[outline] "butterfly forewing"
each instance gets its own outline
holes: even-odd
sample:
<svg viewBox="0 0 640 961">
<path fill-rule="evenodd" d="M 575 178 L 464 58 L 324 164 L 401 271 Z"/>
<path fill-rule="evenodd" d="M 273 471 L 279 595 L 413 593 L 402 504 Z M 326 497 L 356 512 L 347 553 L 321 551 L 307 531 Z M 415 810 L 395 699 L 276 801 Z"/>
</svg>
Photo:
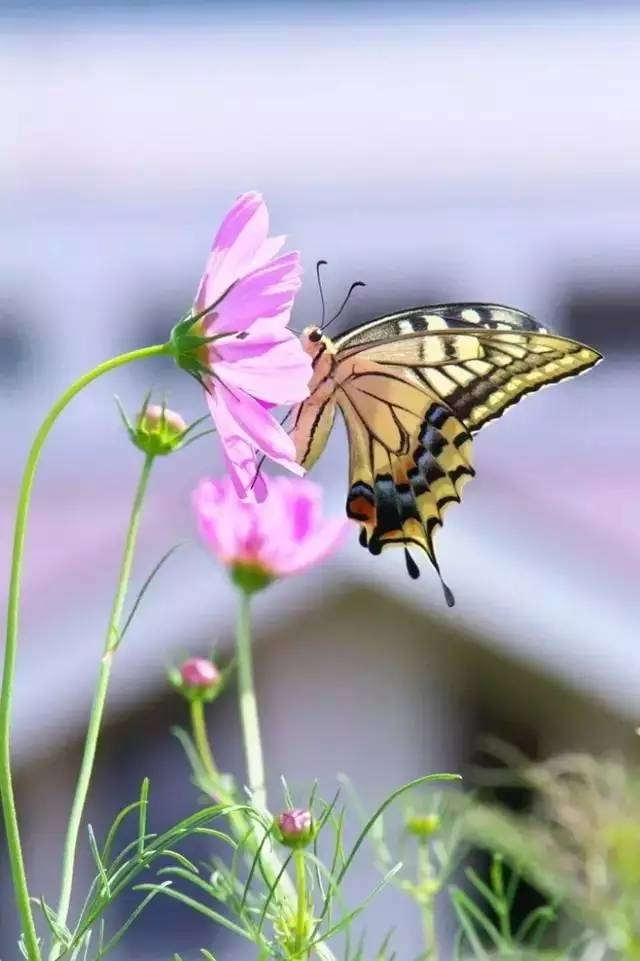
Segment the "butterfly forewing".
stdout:
<svg viewBox="0 0 640 961">
<path fill-rule="evenodd" d="M 512 330 L 523 330 L 544 332 L 545 328 L 530 315 L 517 309 L 501 305 L 472 303 L 445 304 L 413 308 L 379 318 L 346 332 L 336 339 L 337 350 L 383 341 L 396 340 L 408 335 L 440 332 L 452 329 L 478 328 Z"/>
</svg>

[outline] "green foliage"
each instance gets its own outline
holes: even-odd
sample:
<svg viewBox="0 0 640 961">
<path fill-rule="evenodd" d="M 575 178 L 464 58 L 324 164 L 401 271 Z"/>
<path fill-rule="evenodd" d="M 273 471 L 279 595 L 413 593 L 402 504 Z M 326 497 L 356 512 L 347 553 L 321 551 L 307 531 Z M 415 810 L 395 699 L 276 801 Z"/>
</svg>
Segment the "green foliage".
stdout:
<svg viewBox="0 0 640 961">
<path fill-rule="evenodd" d="M 361 830 L 349 845 L 345 838 L 345 809 L 339 806 L 340 791 L 329 802 L 320 798 L 315 784 L 304 806 L 312 813 L 315 827 L 313 841 L 309 847 L 291 851 L 278 842 L 274 821 L 262 811 L 248 806 L 242 808 L 240 817 L 231 822 L 234 839 L 230 862 L 218 858 L 196 865 L 168 864 L 157 870 L 158 881 L 138 884 L 136 889 L 147 894 L 169 897 L 200 913 L 257 946 L 259 959 L 281 961 L 307 958 L 316 950 L 326 958 L 333 956 L 326 946 L 340 936 L 344 938 L 346 961 L 362 961 L 364 944 L 353 948 L 350 941 L 352 925 L 375 896 L 397 877 L 402 867 L 399 861 L 388 865 L 379 881 L 356 906 L 347 905 L 343 892 L 343 884 L 366 841 L 375 832 L 386 810 L 399 798 L 414 789 L 436 781 L 457 779 L 455 775 L 433 775 L 416 779 L 389 795 L 366 820 Z M 202 768 L 190 739 L 181 732 L 180 737 L 193 764 L 196 781 L 202 789 L 215 793 L 221 789 Z M 375 955 L 376 961 L 390 961 L 387 938 Z M 290 808 L 296 806 L 287 784 L 283 782 L 284 803 Z M 289 876 L 294 859 L 298 859 L 295 887 Z M 224 790 L 230 790 L 227 778 Z"/>
<path fill-rule="evenodd" d="M 583 957 L 605 958 L 609 961 L 639 961 L 640 950 L 640 776 L 615 760 L 601 760 L 582 754 L 563 755 L 541 764 L 533 764 L 509 751 L 511 784 L 528 787 L 533 793 L 534 803 L 531 814 L 515 815 L 493 804 L 474 803 L 466 811 L 463 824 L 465 836 L 475 843 L 500 853 L 554 904 L 561 905 L 579 932 L 579 938 L 567 948 L 564 957 Z"/>
<path fill-rule="evenodd" d="M 473 868 L 466 868 L 465 875 L 471 890 L 478 898 L 473 897 L 461 887 L 453 884 L 450 888 L 450 895 L 460 925 L 455 948 L 455 960 L 470 956 L 485 961 L 492 955 L 502 958 L 523 958 L 526 951 L 530 957 L 543 957 L 538 952 L 548 927 L 556 918 L 555 908 L 550 905 L 543 905 L 532 910 L 515 931 L 512 926 L 512 909 L 521 879 L 516 869 L 506 872 L 501 855 L 493 856 L 488 884 L 480 878 Z"/>
<path fill-rule="evenodd" d="M 122 892 L 133 886 L 138 878 L 161 860 L 169 861 L 186 874 L 196 871 L 195 865 L 176 849 L 189 837 L 199 835 L 216 838 L 235 850 L 236 842 L 227 831 L 211 827 L 212 823 L 227 817 L 233 811 L 249 810 L 246 806 L 222 804 L 209 806 L 179 822 L 160 834 L 148 831 L 147 818 L 149 798 L 149 783 L 146 778 L 142 783 L 139 799 L 118 812 L 100 847 L 90 825 L 88 829 L 89 846 L 96 868 L 96 873 L 79 914 L 72 926 L 60 925 L 55 912 L 42 898 L 39 902 L 45 923 L 57 948 L 51 961 L 100 961 L 115 947 L 151 900 L 171 886 L 170 879 L 149 887 L 140 884 L 137 888 L 145 893 L 137 906 L 121 926 L 106 938 L 105 917 L 108 908 Z M 134 814 L 137 818 L 137 835 L 114 856 L 117 838 L 124 822 Z M 221 923 L 227 920 L 216 915 L 213 919 Z"/>
</svg>

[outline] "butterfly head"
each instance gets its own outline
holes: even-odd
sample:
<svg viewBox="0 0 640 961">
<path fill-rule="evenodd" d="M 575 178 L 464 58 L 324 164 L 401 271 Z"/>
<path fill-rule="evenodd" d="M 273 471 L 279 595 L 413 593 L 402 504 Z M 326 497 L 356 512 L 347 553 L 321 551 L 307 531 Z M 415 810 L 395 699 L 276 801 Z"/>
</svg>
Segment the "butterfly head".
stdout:
<svg viewBox="0 0 640 961">
<path fill-rule="evenodd" d="M 317 326 L 310 326 L 305 328 L 301 336 L 302 345 L 305 352 L 313 358 L 326 351 L 333 353 L 335 349 L 330 338 L 322 333 L 322 329 Z"/>
</svg>

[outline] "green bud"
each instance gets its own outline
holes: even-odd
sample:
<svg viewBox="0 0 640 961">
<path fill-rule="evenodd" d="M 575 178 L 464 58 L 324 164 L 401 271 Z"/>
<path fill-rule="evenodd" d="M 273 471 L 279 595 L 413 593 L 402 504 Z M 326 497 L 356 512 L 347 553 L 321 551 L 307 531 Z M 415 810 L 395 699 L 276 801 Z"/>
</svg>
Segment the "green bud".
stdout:
<svg viewBox="0 0 640 961">
<path fill-rule="evenodd" d="M 410 815 L 406 821 L 406 828 L 409 833 L 423 840 L 429 839 L 439 830 L 441 823 L 439 815 L 435 813 L 428 813 L 424 814 L 418 814 Z"/>
<path fill-rule="evenodd" d="M 149 397 L 147 397 L 141 410 L 136 419 L 134 425 L 130 422 L 126 413 L 117 399 L 121 417 L 133 444 L 149 456 L 165 456 L 182 447 L 190 430 L 181 415 L 163 405 L 149 404 Z"/>
</svg>

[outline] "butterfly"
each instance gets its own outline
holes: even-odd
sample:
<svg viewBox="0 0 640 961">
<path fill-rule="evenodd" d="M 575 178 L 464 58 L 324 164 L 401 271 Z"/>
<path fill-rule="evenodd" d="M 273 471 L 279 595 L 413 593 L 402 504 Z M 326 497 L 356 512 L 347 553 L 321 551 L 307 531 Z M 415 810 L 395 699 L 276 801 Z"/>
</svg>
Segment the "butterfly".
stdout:
<svg viewBox="0 0 640 961">
<path fill-rule="evenodd" d="M 595 349 L 548 331 L 530 315 L 512 307 L 480 303 L 457 303 L 413 308 L 378 318 L 332 339 L 318 326 L 305 328 L 301 343 L 312 359 L 313 371 L 309 397 L 295 409 L 292 432 L 298 463 L 309 469 L 324 451 L 338 409 L 346 425 L 349 451 L 349 485 L 346 514 L 360 524 L 360 544 L 376 555 L 389 546 L 403 546 L 408 574 L 415 579 L 420 571 L 408 548 L 415 547 L 425 552 L 440 578 L 447 604 L 453 606 L 454 596 L 443 580 L 434 547 L 434 533 L 442 524 L 446 507 L 461 500 L 463 488 L 475 473 L 472 463 L 473 435 L 530 392 L 586 371 L 602 358 Z"/>
</svg>

